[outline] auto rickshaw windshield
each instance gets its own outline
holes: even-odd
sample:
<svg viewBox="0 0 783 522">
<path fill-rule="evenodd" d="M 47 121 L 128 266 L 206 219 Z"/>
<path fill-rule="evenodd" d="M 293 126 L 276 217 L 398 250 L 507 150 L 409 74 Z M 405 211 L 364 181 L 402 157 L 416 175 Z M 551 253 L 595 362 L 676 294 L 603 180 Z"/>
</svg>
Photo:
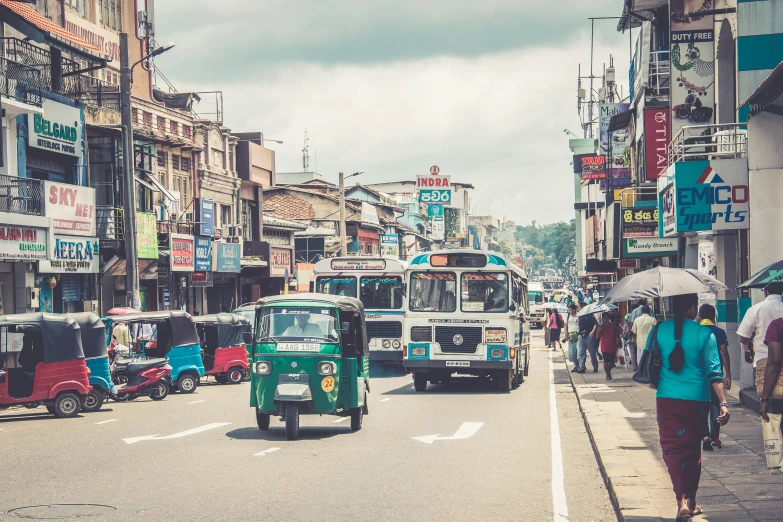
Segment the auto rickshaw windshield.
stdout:
<svg viewBox="0 0 783 522">
<path fill-rule="evenodd" d="M 339 342 L 339 327 L 335 310 L 330 308 L 308 307 L 284 307 L 270 307 L 265 309 L 261 318 L 259 341 L 271 340 L 276 342 L 286 341 L 335 342 Z"/>
</svg>

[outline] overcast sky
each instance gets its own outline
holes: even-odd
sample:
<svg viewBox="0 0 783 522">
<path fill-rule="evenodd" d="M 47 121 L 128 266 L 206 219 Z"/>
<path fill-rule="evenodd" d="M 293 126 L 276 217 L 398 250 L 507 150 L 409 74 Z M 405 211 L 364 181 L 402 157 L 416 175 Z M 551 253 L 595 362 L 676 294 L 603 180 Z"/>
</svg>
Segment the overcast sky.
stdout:
<svg viewBox="0 0 783 522">
<path fill-rule="evenodd" d="M 472 212 L 510 218 L 521 224 L 573 219 L 572 157 L 563 128 L 582 134 L 576 110 L 577 65 L 590 66 L 590 16 L 620 16 L 623 0 L 308 0 L 167 0 L 156 2 L 156 40 L 176 42 L 176 48 L 158 59 L 157 64 L 179 91 L 223 91 L 226 123 L 234 132 L 263 131 L 266 137 L 285 141 L 283 145 L 266 144 L 276 150 L 277 172 L 302 171 L 303 130 L 309 130 L 311 165 L 328 180 L 336 181 L 337 172 L 367 171 L 357 180 L 363 183 L 414 179 L 436 164 L 455 181 L 474 183 Z M 599 72 L 612 54 L 626 96 L 629 37 L 616 32 L 616 20 L 596 21 L 595 68 Z"/>
</svg>

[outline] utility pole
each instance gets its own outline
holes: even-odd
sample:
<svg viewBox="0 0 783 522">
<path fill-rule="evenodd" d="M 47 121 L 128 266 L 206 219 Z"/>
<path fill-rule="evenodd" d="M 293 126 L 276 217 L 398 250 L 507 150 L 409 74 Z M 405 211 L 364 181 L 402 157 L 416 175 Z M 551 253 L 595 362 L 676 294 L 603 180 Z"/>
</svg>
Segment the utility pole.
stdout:
<svg viewBox="0 0 783 522">
<path fill-rule="evenodd" d="M 340 230 L 339 229 L 340 237 L 340 256 L 346 256 L 347 254 L 346 220 L 345 199 L 344 176 L 344 172 L 339 172 L 339 208 Z"/>
<path fill-rule="evenodd" d="M 133 127 L 131 111 L 131 69 L 129 61 L 128 34 L 123 32 L 120 36 L 120 56 L 121 78 L 120 90 L 121 98 L 121 116 L 124 129 L 123 157 L 124 205 L 124 234 L 126 265 L 126 305 L 140 310 L 139 280 L 138 271 L 138 254 L 136 246 L 136 212 L 134 170 L 134 148 Z"/>
</svg>

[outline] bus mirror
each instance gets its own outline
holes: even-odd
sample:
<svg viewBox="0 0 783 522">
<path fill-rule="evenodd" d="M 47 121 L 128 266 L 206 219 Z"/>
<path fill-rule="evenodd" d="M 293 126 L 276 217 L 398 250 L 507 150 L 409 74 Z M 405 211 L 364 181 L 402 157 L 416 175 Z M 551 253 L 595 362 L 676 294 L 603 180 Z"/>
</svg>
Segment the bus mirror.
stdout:
<svg viewBox="0 0 783 522">
<path fill-rule="evenodd" d="M 512 302 L 509 308 L 509 309 L 511 312 L 515 312 L 517 308 L 515 304 L 513 303 Z"/>
</svg>

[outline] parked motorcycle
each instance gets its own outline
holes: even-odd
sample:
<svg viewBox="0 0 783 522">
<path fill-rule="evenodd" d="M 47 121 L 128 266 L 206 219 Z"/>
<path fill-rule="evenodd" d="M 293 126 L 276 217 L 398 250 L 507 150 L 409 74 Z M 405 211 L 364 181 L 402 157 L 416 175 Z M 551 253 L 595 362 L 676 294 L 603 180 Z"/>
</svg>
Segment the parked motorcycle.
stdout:
<svg viewBox="0 0 783 522">
<path fill-rule="evenodd" d="M 164 400 L 169 393 L 169 381 L 172 368 L 165 357 L 141 360 L 130 360 L 122 369 L 122 374 L 126 381 L 122 386 L 118 387 L 116 393 L 110 396 L 114 401 L 129 401 L 145 395 L 156 401 Z M 116 364 L 119 359 L 114 359 Z"/>
</svg>

